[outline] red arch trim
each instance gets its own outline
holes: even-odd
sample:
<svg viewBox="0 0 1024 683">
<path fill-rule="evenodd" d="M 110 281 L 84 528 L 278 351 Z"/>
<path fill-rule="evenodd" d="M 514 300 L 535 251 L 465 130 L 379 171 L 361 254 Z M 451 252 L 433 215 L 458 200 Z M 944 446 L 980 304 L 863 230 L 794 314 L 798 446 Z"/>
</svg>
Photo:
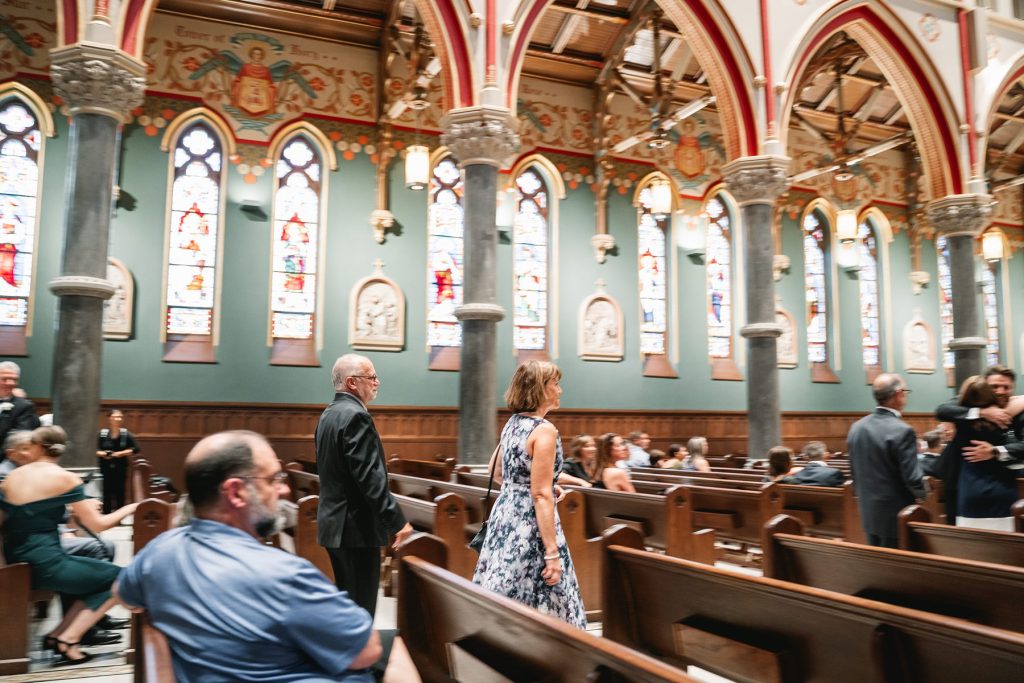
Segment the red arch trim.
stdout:
<svg viewBox="0 0 1024 683">
<path fill-rule="evenodd" d="M 449 55 L 450 60 L 454 63 L 457 75 L 458 85 L 458 101 L 457 106 L 467 107 L 472 105 L 473 85 L 465 38 L 458 16 L 458 11 L 454 8 L 449 0 L 437 0 L 436 5 L 437 9 L 444 26 L 453 54 Z"/>
<path fill-rule="evenodd" d="M 121 43 L 121 49 L 129 54 L 135 56 L 136 41 L 142 22 L 142 10 L 147 0 L 129 0 L 127 7 L 123 10 L 125 19 Z"/>
<path fill-rule="evenodd" d="M 523 21 L 511 54 L 513 59 L 509 62 L 506 85 L 506 96 L 508 105 L 514 110 L 516 94 L 511 91 L 521 60 L 525 53 L 524 45 L 532 33 L 534 26 L 543 10 L 549 5 L 548 0 L 536 0 L 529 10 Z"/>
<path fill-rule="evenodd" d="M 952 193 L 958 194 L 963 192 L 963 183 L 955 139 L 946 123 L 941 104 L 937 95 L 916 59 L 900 38 L 875 12 L 864 6 L 858 6 L 851 9 L 835 17 L 824 26 L 807 46 L 794 74 L 798 75 L 802 74 L 805 66 L 821 43 L 844 26 L 859 21 L 863 21 L 876 29 L 895 51 L 901 59 L 906 70 L 914 79 L 926 100 L 938 125 L 952 184 Z"/>
<path fill-rule="evenodd" d="M 64 45 L 70 45 L 76 43 L 78 38 L 78 27 L 79 21 L 77 0 L 62 0 L 63 9 Z"/>
</svg>

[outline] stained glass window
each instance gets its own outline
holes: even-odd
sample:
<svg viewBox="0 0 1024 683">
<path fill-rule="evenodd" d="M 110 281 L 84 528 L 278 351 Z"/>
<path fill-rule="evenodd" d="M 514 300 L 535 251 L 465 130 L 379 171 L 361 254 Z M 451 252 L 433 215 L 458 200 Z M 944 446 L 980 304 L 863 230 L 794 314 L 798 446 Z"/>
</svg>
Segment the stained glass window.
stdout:
<svg viewBox="0 0 1024 683">
<path fill-rule="evenodd" d="M 223 158 L 220 141 L 206 123 L 196 122 L 183 131 L 177 142 L 173 155 L 174 177 L 171 193 L 171 215 L 169 225 L 169 255 L 167 275 L 167 310 L 166 331 L 171 334 L 212 335 L 217 272 L 216 272 L 220 230 L 221 175 Z"/>
<path fill-rule="evenodd" d="M 549 234 L 548 225 L 549 197 L 546 184 L 539 173 L 532 168 L 524 171 L 516 178 L 517 200 L 517 212 L 513 228 L 514 278 L 514 348 L 524 350 L 539 350 L 546 349 L 548 309 L 548 254 Z"/>
<path fill-rule="evenodd" d="M 713 197 L 707 202 L 706 211 L 708 219 L 706 257 L 707 299 L 707 313 L 709 356 L 713 358 L 730 358 L 732 354 L 732 254 L 730 216 L 723 202 L 717 197 Z"/>
<path fill-rule="evenodd" d="M 37 205 L 39 187 L 39 155 L 42 137 L 37 119 L 28 107 L 17 99 L 11 99 L 0 105 L 0 326 L 27 326 L 30 298 Z"/>
<path fill-rule="evenodd" d="M 862 345 L 863 363 L 865 367 L 881 367 L 880 303 L 878 245 L 875 232 L 866 220 L 858 226 L 858 243 L 860 268 L 859 275 L 859 285 L 860 311 L 862 326 Z"/>
<path fill-rule="evenodd" d="M 953 313 L 951 275 L 949 263 L 949 249 L 945 236 L 939 236 L 936 241 L 940 306 L 941 338 L 943 349 L 943 366 L 948 369 L 955 367 L 955 355 L 948 347 L 954 336 L 953 324 Z"/>
<path fill-rule="evenodd" d="M 273 338 L 300 339 L 311 339 L 314 333 L 317 296 L 317 279 L 321 178 L 322 163 L 319 153 L 305 137 L 296 136 L 284 146 L 276 165 L 277 187 L 274 202 L 274 220 L 272 226 L 271 331 Z"/>
<path fill-rule="evenodd" d="M 996 265 L 986 262 L 982 266 L 981 280 L 982 288 L 983 313 L 985 326 L 985 335 L 987 340 L 986 351 L 988 365 L 995 365 L 1000 363 L 1000 311 L 996 272 Z"/>
<path fill-rule="evenodd" d="M 652 212 L 652 194 L 649 186 L 640 191 L 640 206 L 638 225 L 638 260 L 640 301 L 642 314 L 640 348 L 643 354 L 667 354 L 667 313 L 668 309 L 667 292 L 667 217 L 657 217 Z"/>
<path fill-rule="evenodd" d="M 461 172 L 454 159 L 450 156 L 442 159 L 434 167 L 430 183 L 430 205 L 428 210 L 427 345 L 435 347 L 457 347 L 461 345 L 461 327 L 453 312 L 463 302 L 463 186 Z"/>
<path fill-rule="evenodd" d="M 828 235 L 827 226 L 814 211 L 806 215 L 803 224 L 803 245 L 805 265 L 805 291 L 808 358 L 811 363 L 828 363 L 828 290 L 829 286 L 827 252 Z"/>
</svg>

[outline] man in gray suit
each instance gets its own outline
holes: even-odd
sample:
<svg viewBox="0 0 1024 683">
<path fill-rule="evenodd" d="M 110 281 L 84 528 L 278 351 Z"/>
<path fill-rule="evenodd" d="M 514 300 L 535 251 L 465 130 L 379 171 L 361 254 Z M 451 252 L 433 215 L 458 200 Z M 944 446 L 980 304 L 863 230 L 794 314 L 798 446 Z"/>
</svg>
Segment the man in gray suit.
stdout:
<svg viewBox="0 0 1024 683">
<path fill-rule="evenodd" d="M 897 515 L 902 508 L 922 499 L 925 494 L 925 484 L 917 456 L 917 442 L 914 430 L 901 419 L 901 411 L 905 406 L 909 390 L 898 375 L 886 373 L 878 376 L 873 383 L 872 387 L 877 406 L 874 412 L 858 420 L 851 428 L 848 435 L 848 447 L 852 473 L 863 527 L 870 545 L 895 548 L 898 544 Z"/>
</svg>

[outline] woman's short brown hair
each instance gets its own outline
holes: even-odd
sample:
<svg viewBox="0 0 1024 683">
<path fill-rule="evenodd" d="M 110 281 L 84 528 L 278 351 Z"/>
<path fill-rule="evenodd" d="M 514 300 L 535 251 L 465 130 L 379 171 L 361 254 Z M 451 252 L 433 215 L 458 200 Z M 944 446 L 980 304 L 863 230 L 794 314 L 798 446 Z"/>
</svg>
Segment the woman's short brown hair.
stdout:
<svg viewBox="0 0 1024 683">
<path fill-rule="evenodd" d="M 530 412 L 537 410 L 544 401 L 546 393 L 546 386 L 549 381 L 561 379 L 562 375 L 560 370 L 555 364 L 548 361 L 528 360 L 517 368 L 512 377 L 504 396 L 508 408 L 515 413 Z"/>
<path fill-rule="evenodd" d="M 790 448 L 782 446 L 777 446 L 771 448 L 768 452 L 768 471 L 770 476 L 779 476 L 787 473 L 792 466 L 793 452 Z"/>
</svg>

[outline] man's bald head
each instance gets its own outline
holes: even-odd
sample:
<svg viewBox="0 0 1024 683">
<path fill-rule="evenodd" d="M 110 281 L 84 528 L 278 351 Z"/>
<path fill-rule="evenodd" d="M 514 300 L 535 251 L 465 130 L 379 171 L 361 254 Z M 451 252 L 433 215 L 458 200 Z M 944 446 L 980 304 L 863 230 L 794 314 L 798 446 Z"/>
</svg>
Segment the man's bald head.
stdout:
<svg viewBox="0 0 1024 683">
<path fill-rule="evenodd" d="M 878 405 L 883 406 L 893 407 L 899 410 L 902 406 L 895 406 L 894 403 L 898 403 L 905 404 L 905 400 L 906 386 L 899 375 L 891 373 L 882 373 L 876 377 L 872 384 L 873 395 Z"/>
<path fill-rule="evenodd" d="M 335 362 L 332 369 L 332 380 L 336 391 L 344 391 L 347 378 L 363 374 L 364 366 L 371 362 L 367 357 L 357 354 L 345 354 L 338 358 Z"/>
<path fill-rule="evenodd" d="M 238 430 L 217 433 L 206 437 L 196 444 L 186 458 L 184 469 L 186 485 L 190 500 L 196 511 L 202 511 L 216 504 L 220 496 L 220 485 L 227 479 L 252 475 L 255 469 L 254 451 L 261 447 L 272 448 L 262 435 L 251 431 Z"/>
</svg>

